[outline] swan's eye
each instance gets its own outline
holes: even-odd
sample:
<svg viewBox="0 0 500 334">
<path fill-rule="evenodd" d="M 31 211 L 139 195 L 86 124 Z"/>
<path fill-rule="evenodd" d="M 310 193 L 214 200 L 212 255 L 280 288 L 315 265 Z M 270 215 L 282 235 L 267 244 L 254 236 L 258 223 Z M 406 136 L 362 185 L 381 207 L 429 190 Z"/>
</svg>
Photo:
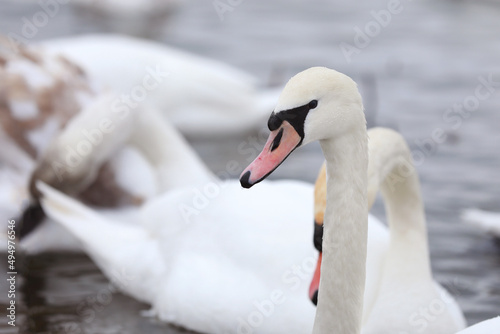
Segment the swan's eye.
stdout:
<svg viewBox="0 0 500 334">
<path fill-rule="evenodd" d="M 317 100 L 313 100 L 309 102 L 309 108 L 312 109 L 316 108 L 318 104 L 318 101 Z"/>
</svg>

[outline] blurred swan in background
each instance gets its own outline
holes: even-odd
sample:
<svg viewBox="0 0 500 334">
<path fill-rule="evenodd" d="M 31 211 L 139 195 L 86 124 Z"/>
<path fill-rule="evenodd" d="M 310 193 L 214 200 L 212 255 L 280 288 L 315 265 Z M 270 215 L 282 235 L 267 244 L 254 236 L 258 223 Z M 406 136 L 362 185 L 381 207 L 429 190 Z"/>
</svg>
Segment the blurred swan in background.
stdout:
<svg viewBox="0 0 500 334">
<path fill-rule="evenodd" d="M 18 53 L 11 52 L 7 41 L 0 54 L 0 75 L 2 79 L 2 126 L 0 136 L 4 149 L 0 154 L 1 165 L 10 166 L 23 176 L 10 180 L 12 173 L 4 173 L 6 198 L 18 201 L 12 209 L 4 211 L 6 217 L 11 218 L 12 210 L 18 212 L 27 202 L 28 198 L 12 197 L 11 193 L 26 193 L 31 173 L 31 194 L 37 197 L 35 181 L 42 180 L 92 205 L 107 208 L 138 204 L 173 187 L 199 182 L 210 174 L 190 147 L 169 123 L 169 116 L 181 124 L 196 124 L 184 128 L 185 132 L 206 135 L 221 135 L 224 130 L 231 133 L 252 129 L 262 117 L 275 93 L 258 93 L 252 79 L 242 72 L 221 64 L 155 44 L 125 37 L 111 36 L 90 36 L 80 38 L 47 42 L 45 46 L 51 52 L 46 52 L 36 47 L 20 48 Z M 120 129 L 108 135 L 104 133 L 96 134 L 100 145 L 90 145 L 95 152 L 86 158 L 76 153 L 77 148 L 85 150 L 105 115 L 110 115 L 114 126 Z M 48 245 L 53 250 L 58 249 L 59 234 L 46 232 L 43 238 L 32 235 L 23 242 L 33 252 L 41 251 Z M 91 74 L 98 76 L 96 80 L 84 69 L 55 50 L 63 51 L 89 65 Z M 37 217 L 43 214 L 35 202 L 34 210 L 28 210 L 28 217 L 34 211 Z M 117 122 L 125 115 L 133 115 L 125 122 Z M 68 161 L 78 161 L 77 166 L 68 166 Z M 176 79 L 167 85 L 161 85 L 169 79 Z M 148 96 L 148 103 L 143 103 L 144 93 Z M 46 243 L 35 241 L 43 239 L 51 241 Z M 125 94 L 131 100 L 121 100 Z"/>
<path fill-rule="evenodd" d="M 28 170 L 33 164 L 28 160 L 35 160 L 50 141 L 66 123 L 71 118 L 93 99 L 95 93 L 81 68 L 60 55 L 54 57 L 48 56 L 35 49 L 27 48 L 19 48 L 18 52 L 11 51 L 9 42 L 0 36 L 0 98 L 1 118 L 0 138 L 7 148 L 0 153 L 0 162 L 15 167 L 21 170 Z"/>
<path fill-rule="evenodd" d="M 2 199 L 0 215 L 3 223 L 12 218 L 15 212 L 19 212 L 21 208 L 28 199 L 28 180 L 35 167 L 37 158 L 41 155 L 48 143 L 55 137 L 68 121 L 93 99 L 95 94 L 84 73 L 79 67 L 62 56 L 51 57 L 31 48 L 20 48 L 17 53 L 10 49 L 10 44 L 7 39 L 0 36 L 0 141 L 2 148 L 0 152 L 0 166 L 1 180 L 0 195 Z"/>
<path fill-rule="evenodd" d="M 242 71 L 227 65 L 157 43 L 118 35 L 87 35 L 87 36 L 48 40 L 39 44 L 50 54 L 61 54 L 80 65 L 84 70 L 104 88 L 110 88 L 119 93 L 120 100 L 112 107 L 116 109 L 125 109 L 139 103 L 152 106 L 162 112 L 167 119 L 183 133 L 191 137 L 218 136 L 222 134 L 238 134 L 258 128 L 267 117 L 279 92 L 277 90 L 259 89 L 254 78 Z"/>
<path fill-rule="evenodd" d="M 490 233 L 497 238 L 500 238 L 500 213 L 490 212 L 477 209 L 466 209 L 462 214 L 462 219 L 468 223 L 488 233 Z"/>
<path fill-rule="evenodd" d="M 68 122 L 66 126 L 46 148 L 39 160 L 31 178 L 31 192 L 36 195 L 35 183 L 40 180 L 70 195 L 77 195 L 88 189 L 91 184 L 96 181 L 99 172 L 104 164 L 111 159 L 115 174 L 107 175 L 116 181 L 121 188 L 142 197 L 141 202 L 175 187 L 186 186 L 209 181 L 212 175 L 184 138 L 153 109 L 144 107 L 139 107 L 126 113 L 116 112 L 110 107 L 115 99 L 114 94 L 102 94 Z M 141 179 L 145 171 L 135 170 L 137 166 L 131 161 L 132 155 L 121 154 L 116 162 L 112 160 L 116 152 L 125 148 L 133 148 L 140 153 L 154 173 L 154 183 L 146 188 L 157 188 L 153 191 L 135 191 L 144 188 L 145 184 Z M 99 180 L 104 184 L 110 180 Z"/>
<path fill-rule="evenodd" d="M 210 182 L 214 177 L 180 134 L 152 109 L 139 108 L 125 116 L 113 113 L 108 107 L 113 96 L 102 96 L 69 122 L 67 126 L 61 133 L 47 148 L 31 177 L 31 192 L 38 200 L 39 194 L 34 186 L 37 181 L 44 181 L 68 194 L 81 198 L 84 192 L 86 202 L 101 207 L 106 207 L 102 211 L 108 216 L 119 217 L 127 222 L 133 220 L 132 208 L 161 194 L 172 189 Z M 74 247 L 67 248 L 65 240 L 68 236 L 66 231 L 55 232 L 61 228 L 48 219 L 21 243 L 28 252 L 33 253 L 49 250 L 68 250 L 77 251 L 81 250 L 79 242 L 68 243 Z M 87 155 L 78 154 L 80 145 L 89 141 L 85 130 L 97 131 L 105 118 L 113 127 L 112 132 L 100 133 L 99 143 L 92 147 L 92 151 Z M 106 193 L 102 194 L 102 189 L 93 189 L 92 183 L 108 185 Z M 109 195 L 119 201 L 103 205 Z M 64 169 L 53 168 L 55 162 L 61 163 Z M 109 167 L 107 173 L 102 173 L 104 165 Z M 76 158 L 77 162 L 73 164 L 69 161 Z"/>
<path fill-rule="evenodd" d="M 93 22 L 103 27 L 108 31 L 144 37 L 154 38 L 160 34 L 166 22 L 177 10 L 182 0 L 73 0 L 71 3 L 78 12 L 79 16 L 85 14 L 83 18 L 90 18 Z"/>
<path fill-rule="evenodd" d="M 111 108 L 115 96 L 110 93 L 98 95 L 82 69 L 62 56 L 50 56 L 35 48 L 21 48 L 16 54 L 6 46 L 0 49 L 0 102 L 1 114 L 0 140 L 3 148 L 0 153 L 0 173 L 2 184 L 0 192 L 0 215 L 5 222 L 17 216 L 29 201 L 28 186 L 38 180 L 42 180 L 82 200 L 86 203 L 105 208 L 136 205 L 173 187 L 207 180 L 212 175 L 180 134 L 152 108 L 138 106 L 129 110 Z M 52 228 L 41 228 L 20 244 L 30 251 L 68 249 L 60 244 L 65 239 Z M 31 186 L 31 195 L 37 196 L 35 187 Z"/>
</svg>

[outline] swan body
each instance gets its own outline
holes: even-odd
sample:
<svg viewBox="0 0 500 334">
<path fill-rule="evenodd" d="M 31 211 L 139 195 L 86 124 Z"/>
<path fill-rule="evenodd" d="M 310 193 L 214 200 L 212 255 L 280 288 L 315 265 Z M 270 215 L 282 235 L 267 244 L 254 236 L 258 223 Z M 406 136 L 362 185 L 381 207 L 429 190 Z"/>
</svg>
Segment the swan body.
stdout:
<svg viewBox="0 0 500 334">
<path fill-rule="evenodd" d="M 119 92 L 113 108 L 124 110 L 131 109 L 139 103 L 151 105 L 164 113 L 164 116 L 186 135 L 196 136 L 219 135 L 223 133 L 237 134 L 255 128 L 266 118 L 276 94 L 268 91 L 262 92 L 257 90 L 254 79 L 244 72 L 223 64 L 156 43 L 133 38 L 114 35 L 89 35 L 87 36 L 45 41 L 41 43 L 44 49 L 53 54 L 62 54 L 78 64 L 103 87 Z"/>
<path fill-rule="evenodd" d="M 118 275 L 125 280 L 116 284 L 126 293 L 142 301 L 150 303 L 155 314 L 162 320 L 196 331 L 208 333 L 233 333 L 251 328 L 255 333 L 275 333 L 279 331 L 305 334 L 311 331 L 315 312 L 314 307 L 307 299 L 307 286 L 317 257 L 310 239 L 313 226 L 304 223 L 312 211 L 312 186 L 299 182 L 269 182 L 257 193 L 242 192 L 237 181 L 228 181 L 219 185 L 220 193 L 204 202 L 197 198 L 197 188 L 177 188 L 145 204 L 140 213 L 140 220 L 124 227 L 122 222 L 106 218 L 68 197 L 42 184 L 40 188 L 44 194 L 42 204 L 49 217 L 62 225 L 78 238 L 87 252 L 110 280 L 114 281 Z M 298 208 L 285 215 L 275 210 L 277 202 Z M 247 203 L 254 203 L 259 210 L 247 211 Z"/>
<path fill-rule="evenodd" d="M 493 235 L 498 238 L 500 238 L 500 214 L 481 210 L 477 209 L 466 209 L 462 214 L 462 218 L 468 223 L 474 226 L 476 226 L 480 229 Z"/>
<path fill-rule="evenodd" d="M 324 216 L 324 234 L 322 242 L 321 278 L 319 284 L 318 304 L 313 333 L 344 333 L 348 334 L 371 333 L 454 333 L 465 327 L 465 320 L 455 301 L 433 281 L 430 266 L 424 212 L 420 194 L 418 177 L 411 163 L 411 154 L 404 140 L 395 132 L 384 129 L 375 130 L 370 134 L 383 133 L 378 136 L 379 154 L 369 155 L 366 125 L 361 99 L 355 83 L 347 76 L 329 69 L 317 67 L 299 73 L 288 82 L 268 123 L 271 134 L 263 151 L 243 173 L 240 179 L 242 186 L 249 188 L 261 181 L 282 163 L 295 148 L 313 141 L 319 141 L 326 159 L 326 206 Z M 367 258 L 368 210 L 379 187 L 385 200 L 390 230 L 390 240 L 380 272 L 380 279 L 373 305 L 365 300 L 365 280 L 367 272 Z M 439 302 L 441 307 L 439 316 L 418 326 L 414 320 L 421 308 Z M 448 305 L 441 298 L 449 298 Z"/>
</svg>

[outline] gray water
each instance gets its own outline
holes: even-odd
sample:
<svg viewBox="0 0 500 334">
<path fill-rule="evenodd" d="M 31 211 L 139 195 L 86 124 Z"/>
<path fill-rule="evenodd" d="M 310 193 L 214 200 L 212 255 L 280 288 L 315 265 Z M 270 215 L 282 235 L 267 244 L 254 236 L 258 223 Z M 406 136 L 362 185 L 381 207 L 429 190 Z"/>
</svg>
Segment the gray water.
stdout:
<svg viewBox="0 0 500 334">
<path fill-rule="evenodd" d="M 188 1 L 166 25 L 156 32 L 156 38 L 169 44 L 229 63 L 251 72 L 267 84 L 280 84 L 298 71 L 317 64 L 332 67 L 353 77 L 360 84 L 370 124 L 392 127 L 400 131 L 408 141 L 417 159 L 428 223 L 432 265 L 435 278 L 453 293 L 471 324 L 500 314 L 500 248 L 493 238 L 462 223 L 459 216 L 463 208 L 476 207 L 500 212 L 500 85 L 495 87 L 492 94 L 475 106 L 467 117 L 448 114 L 447 110 L 457 103 L 470 102 L 481 77 L 500 82 L 500 3 L 496 1 L 417 1 L 401 0 L 401 13 L 392 15 L 391 21 L 348 61 L 341 52 L 340 43 L 354 44 L 355 29 L 373 25 L 370 11 L 387 9 L 388 1 L 381 0 L 341 1 L 255 0 L 242 2 L 220 20 L 210 1 Z M 20 333 L 125 333 L 182 333 L 183 331 L 140 315 L 148 306 L 114 291 L 109 295 L 109 282 L 85 255 L 46 254 L 23 259 L 24 274 L 18 277 L 18 328 Z M 245 134 L 238 137 L 223 137 L 211 140 L 192 140 L 192 144 L 210 167 L 217 172 L 224 171 L 227 160 L 238 160 L 243 168 L 251 157 L 237 153 L 238 145 L 256 134 Z M 96 20 L 63 6 L 58 15 L 36 34 L 38 39 L 102 31 L 106 29 Z M 313 181 L 323 159 L 318 145 L 312 145 L 297 151 L 271 178 L 290 178 Z M 40 10 L 37 4 L 0 2 L 0 32 L 20 32 L 23 16 L 29 17 Z M 447 140 L 437 142 L 432 140 L 433 131 L 442 131 Z M 5 260 L 0 265 L 0 288 L 5 286 Z M 383 207 L 378 200 L 372 212 L 383 219 Z M 6 293 L 0 293 L 0 309 L 6 308 Z M 0 333 L 10 333 L 2 315 Z"/>
</svg>

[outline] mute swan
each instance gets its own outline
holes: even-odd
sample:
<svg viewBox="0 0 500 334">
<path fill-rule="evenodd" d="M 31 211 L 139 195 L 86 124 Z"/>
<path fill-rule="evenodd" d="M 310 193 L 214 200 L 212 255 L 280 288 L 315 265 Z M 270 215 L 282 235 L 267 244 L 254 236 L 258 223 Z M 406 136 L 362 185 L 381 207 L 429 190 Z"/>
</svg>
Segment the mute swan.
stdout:
<svg viewBox="0 0 500 334">
<path fill-rule="evenodd" d="M 110 196 L 114 197 L 113 203 L 103 210 L 109 215 L 116 215 L 121 218 L 131 210 L 117 208 L 118 204 L 138 204 L 174 188 L 211 182 L 213 176 L 182 136 L 153 109 L 137 108 L 128 114 L 115 113 L 107 107 L 111 104 L 112 96 L 104 95 L 97 99 L 70 121 L 63 131 L 49 144 L 31 177 L 31 193 L 39 197 L 34 185 L 41 180 L 73 196 L 95 202 L 99 200 L 99 194 L 89 193 L 88 187 L 93 183 L 115 184 L 108 186 L 104 200 Z M 77 242 L 66 242 L 70 237 L 66 231 L 52 221 L 46 221 L 34 233 L 23 240 L 22 245 L 28 252 L 33 253 L 49 250 L 64 250 L 79 251 L 81 245 Z M 110 164 L 110 174 L 98 175 L 105 163 Z"/>
<path fill-rule="evenodd" d="M 129 110 L 115 110 L 110 107 L 114 101 L 111 93 L 98 95 L 93 83 L 82 69 L 62 56 L 51 56 L 34 47 L 22 47 L 15 54 L 4 39 L 0 38 L 0 90 L 5 93 L 0 95 L 0 141 L 2 145 L 0 156 L 2 195 L 0 199 L 0 216 L 5 217 L 4 222 L 17 216 L 29 199 L 28 190 L 30 175 L 32 180 L 31 193 L 36 195 L 34 184 L 38 180 L 42 180 L 78 197 L 87 203 L 103 207 L 116 207 L 122 205 L 135 205 L 173 187 L 208 181 L 212 175 L 191 148 L 172 126 L 150 107 L 138 106 Z M 38 231 L 21 242 L 21 246 L 30 253 L 48 250 L 74 249 L 75 242 L 64 243 L 70 236 L 48 220 Z M 20 229 L 20 234 L 26 233 L 35 225 Z"/>
<path fill-rule="evenodd" d="M 190 329 L 207 333 L 244 332 L 251 329 L 255 333 L 310 333 L 314 318 L 314 308 L 307 298 L 307 286 L 312 276 L 317 257 L 311 242 L 312 226 L 307 223 L 313 210 L 311 200 L 313 188 L 305 183 L 288 181 L 268 182 L 257 192 L 242 192 L 237 180 L 201 184 L 197 187 L 177 188 L 145 203 L 135 224 L 120 224 L 124 218 L 110 219 L 92 211 L 77 202 L 42 185 L 42 203 L 49 217 L 64 226 L 83 243 L 83 247 L 109 279 L 113 280 L 117 272 L 134 273 L 134 277 L 120 285 L 123 291 L 150 304 L 161 319 Z M 368 249 L 367 281 L 375 296 L 381 256 L 387 247 L 388 235 L 381 223 L 370 215 Z M 276 209 L 280 204 L 289 206 L 289 212 L 284 213 Z M 252 203 L 258 210 L 247 211 L 247 203 Z"/>
<path fill-rule="evenodd" d="M 478 227 L 482 230 L 491 234 L 500 239 L 500 214 L 481 210 L 477 209 L 466 209 L 462 214 L 463 219 L 470 224 Z"/>
<path fill-rule="evenodd" d="M 87 77 L 82 69 L 62 56 L 50 56 L 38 49 L 21 47 L 15 54 L 4 39 L 0 37 L 0 75 L 1 89 L 3 93 L 0 97 L 0 140 L 3 148 L 0 153 L 0 163 L 6 168 L 12 169 L 15 173 L 23 175 L 24 181 L 12 180 L 16 187 L 26 187 L 29 176 L 36 167 L 36 160 L 45 154 L 50 142 L 54 140 L 73 117 L 79 114 L 84 114 L 86 108 L 95 108 L 91 105 L 97 95 L 92 83 Z M 75 128 L 70 126 L 71 130 L 92 131 L 95 129 Z M 93 171 L 93 179 L 98 171 Z M 101 120 L 106 114 L 100 114 Z M 107 189 L 100 187 L 101 192 Z M 53 170 L 52 165 L 48 169 Z M 68 153 L 64 148 L 64 153 Z"/>
<path fill-rule="evenodd" d="M 157 169 L 164 169 L 170 176 L 164 179 L 159 187 L 161 192 L 175 185 L 204 181 L 208 171 L 182 137 L 169 125 L 168 120 L 163 120 L 152 107 L 138 106 L 129 109 L 113 108 L 116 102 L 113 92 L 104 93 L 95 88 L 95 82 L 84 70 L 61 55 L 51 55 L 35 47 L 19 47 L 17 54 L 10 48 L 6 39 L 0 37 L 0 76 L 1 88 L 5 93 L 0 96 L 0 139 L 4 148 L 0 153 L 0 162 L 26 174 L 31 174 L 36 167 L 34 180 L 40 179 L 55 186 L 55 172 L 62 172 L 66 189 L 73 188 L 72 192 L 79 192 L 97 177 L 98 170 L 124 142 L 135 145 Z M 67 166 L 69 159 L 78 162 L 77 166 Z M 110 127 L 112 133 L 107 135 L 106 126 Z M 83 152 L 90 147 L 92 154 Z M 36 159 L 42 160 L 35 166 Z M 82 184 L 77 184 L 74 179 Z"/>
<path fill-rule="evenodd" d="M 0 36 L 0 89 L 2 93 L 0 97 L 0 140 L 7 149 L 0 152 L 0 161 L 9 166 L 28 173 L 33 166 L 33 160 L 36 159 L 56 133 L 60 130 L 69 119 L 78 113 L 80 109 L 93 99 L 94 92 L 84 73 L 79 67 L 62 56 L 53 57 L 34 49 L 21 47 L 17 53 L 12 50 L 6 39 Z"/>
<path fill-rule="evenodd" d="M 40 46 L 52 54 L 62 54 L 78 64 L 104 87 L 109 88 L 121 93 L 112 108 L 117 109 L 130 109 L 130 105 L 146 103 L 163 112 L 165 117 L 186 135 L 193 136 L 219 135 L 228 133 L 236 134 L 256 128 L 266 118 L 276 96 L 274 91 L 258 91 L 253 78 L 241 71 L 219 62 L 174 49 L 162 44 L 116 35 L 86 35 L 88 36 L 43 41 Z"/>
<path fill-rule="evenodd" d="M 79 67 L 62 56 L 53 57 L 34 49 L 21 47 L 17 53 L 12 50 L 6 39 L 0 36 L 0 101 L 0 142 L 2 146 L 0 153 L 0 160 L 2 193 L 0 207 L 0 216 L 5 217 L 2 221 L 2 227 L 6 227 L 7 219 L 12 219 L 14 214 L 21 211 L 22 207 L 29 199 L 27 188 L 29 177 L 36 165 L 36 160 L 42 153 L 48 144 L 66 123 L 93 99 L 95 93 L 85 75 Z"/>
<path fill-rule="evenodd" d="M 367 174 L 368 166 L 367 132 L 361 99 L 355 83 L 348 77 L 338 72 L 326 68 L 316 67 L 297 74 L 286 85 L 268 122 L 271 133 L 262 153 L 243 172 L 240 180 L 243 187 L 249 188 L 268 176 L 298 147 L 314 141 L 319 141 L 326 159 L 327 181 L 326 210 L 324 220 L 324 237 L 322 243 L 321 277 L 319 284 L 318 303 L 313 333 L 339 333 L 348 334 L 371 333 L 453 333 L 465 327 L 465 319 L 453 299 L 445 301 L 444 290 L 433 282 L 429 262 L 424 213 L 420 196 L 418 176 L 407 167 L 412 155 L 403 140 L 392 144 L 400 147 L 388 148 L 391 154 L 374 163 L 382 163 L 373 175 Z M 379 186 L 378 182 L 372 183 L 373 178 L 380 182 L 387 209 L 391 236 L 374 305 L 368 305 L 363 316 L 363 303 L 365 287 L 368 225 L 367 221 L 368 203 L 373 200 L 371 185 Z M 439 312 L 432 318 L 423 318 L 419 311 L 433 309 L 435 303 L 439 306 Z"/>
<path fill-rule="evenodd" d="M 174 187 L 191 185 L 210 181 L 212 175 L 183 137 L 158 114 L 154 109 L 143 107 L 138 107 L 127 113 L 117 112 L 110 108 L 114 99 L 113 94 L 104 94 L 99 97 L 79 114 L 73 118 L 55 139 L 49 144 L 41 158 L 32 177 L 32 184 L 39 180 L 58 188 L 69 194 L 81 192 L 89 186 L 95 179 L 99 169 L 105 161 L 109 160 L 116 151 L 127 145 L 135 148 L 142 153 L 154 170 L 156 175 L 157 193 L 162 193 Z M 125 183 L 122 188 L 132 189 L 137 187 L 120 177 Z"/>
</svg>

